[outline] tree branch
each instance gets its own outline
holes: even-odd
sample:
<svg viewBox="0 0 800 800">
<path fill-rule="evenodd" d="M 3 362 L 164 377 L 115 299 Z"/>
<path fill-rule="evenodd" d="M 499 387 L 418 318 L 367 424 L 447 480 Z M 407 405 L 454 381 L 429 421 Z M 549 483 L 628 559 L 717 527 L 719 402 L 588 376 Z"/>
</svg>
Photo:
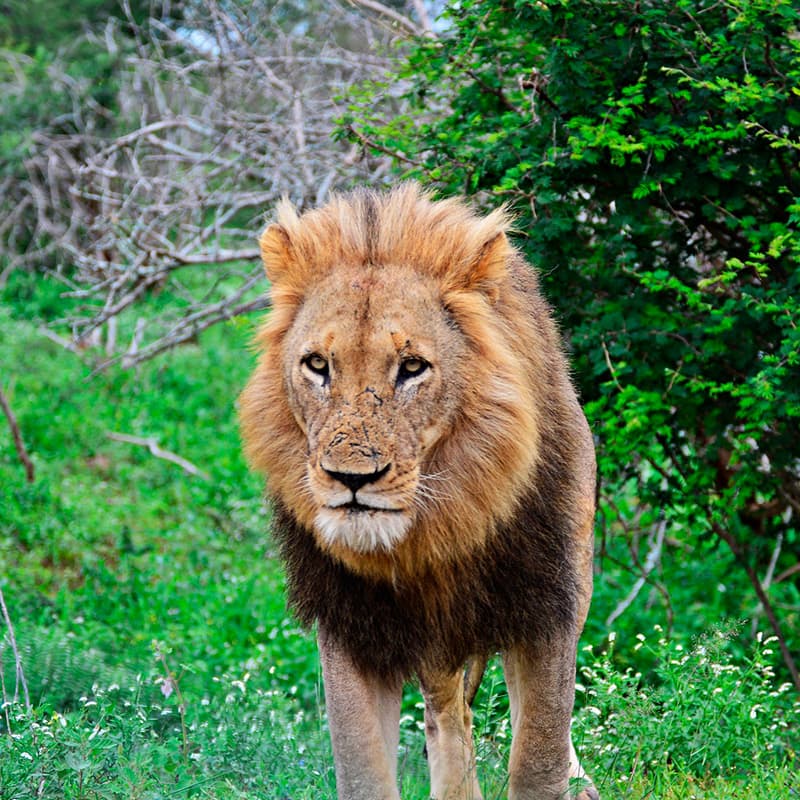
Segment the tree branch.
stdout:
<svg viewBox="0 0 800 800">
<path fill-rule="evenodd" d="M 5 394 L 1 386 L 0 389 L 0 405 L 7 419 L 11 432 L 17 454 L 24 467 L 28 483 L 33 483 L 35 479 L 35 474 L 34 465 L 28 453 L 23 441 L 18 423 Z"/>
<path fill-rule="evenodd" d="M 389 19 L 398 24 L 412 34 L 416 36 L 422 35 L 425 31 L 413 23 L 410 19 L 376 0 L 348 0 L 352 4 L 365 8 Z"/>
<path fill-rule="evenodd" d="M 24 674 L 21 657 L 14 634 L 14 630 L 4 598 L 2 588 L 0 588 L 0 608 L 6 627 L 9 641 L 15 658 L 16 680 L 14 702 L 17 702 L 19 687 L 22 686 L 24 700 L 27 712 L 31 712 L 31 704 L 27 685 Z M 4 696 L 3 701 L 7 700 Z"/>
<path fill-rule="evenodd" d="M 606 627 L 610 629 L 613 624 L 631 605 L 647 581 L 651 573 L 656 567 L 660 561 L 666 529 L 666 520 L 662 519 L 658 523 L 654 532 L 654 539 L 651 543 L 651 547 L 642 569 L 642 573 L 628 594 L 617 606 L 606 620 Z"/>
<path fill-rule="evenodd" d="M 796 689 L 800 693 L 800 674 L 793 657 L 788 647 L 772 605 L 757 575 L 745 558 L 740 546 L 731 533 L 718 523 L 712 521 L 712 528 L 719 538 L 727 544 L 736 560 L 744 569 L 769 621 L 774 634 L 778 640 L 783 659 Z"/>
<path fill-rule="evenodd" d="M 154 437 L 139 437 L 120 433 L 108 432 L 107 437 L 115 441 L 146 447 L 153 456 L 170 462 L 178 466 L 189 474 L 199 477 L 206 481 L 210 481 L 210 476 L 201 470 L 189 461 L 171 451 L 166 450 L 160 447 L 157 441 Z"/>
</svg>

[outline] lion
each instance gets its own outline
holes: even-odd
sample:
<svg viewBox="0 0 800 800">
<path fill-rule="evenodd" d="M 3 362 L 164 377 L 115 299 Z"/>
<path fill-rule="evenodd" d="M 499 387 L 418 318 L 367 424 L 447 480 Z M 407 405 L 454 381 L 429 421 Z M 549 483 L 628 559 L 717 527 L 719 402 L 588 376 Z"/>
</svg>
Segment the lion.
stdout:
<svg viewBox="0 0 800 800">
<path fill-rule="evenodd" d="M 470 704 L 488 656 L 501 652 L 509 697 L 512 732 L 508 784 L 510 800 L 568 798 L 570 777 L 583 777 L 580 800 L 597 800 L 598 793 L 580 766 L 570 739 L 577 643 L 588 611 L 592 586 L 595 462 L 592 436 L 575 394 L 552 312 L 538 289 L 536 275 L 507 237 L 512 219 L 502 208 L 482 217 L 461 199 L 435 200 L 413 182 L 383 193 L 360 189 L 300 214 L 285 199 L 259 240 L 273 307 L 257 338 L 262 355 L 239 401 L 245 454 L 253 468 L 266 474 L 276 540 L 286 568 L 289 606 L 303 625 L 316 626 L 338 793 L 342 800 L 398 800 L 397 763 L 401 693 L 405 680 L 418 679 L 425 702 L 425 735 L 433 799 L 456 800 L 481 798 L 476 772 Z"/>
</svg>

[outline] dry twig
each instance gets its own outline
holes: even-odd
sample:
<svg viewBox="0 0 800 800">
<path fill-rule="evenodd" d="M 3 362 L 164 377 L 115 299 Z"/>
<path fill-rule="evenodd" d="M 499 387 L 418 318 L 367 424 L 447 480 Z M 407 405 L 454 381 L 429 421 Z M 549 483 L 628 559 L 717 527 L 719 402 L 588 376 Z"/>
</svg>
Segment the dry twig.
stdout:
<svg viewBox="0 0 800 800">
<path fill-rule="evenodd" d="M 650 547 L 645 563 L 641 568 L 642 573 L 626 596 L 608 617 L 605 624 L 610 629 L 615 621 L 626 611 L 635 600 L 642 588 L 647 582 L 650 575 L 658 565 L 661 557 L 666 529 L 666 520 L 661 519 L 652 532 Z"/>
<path fill-rule="evenodd" d="M 154 437 L 141 437 L 112 432 L 107 432 L 107 437 L 115 441 L 146 447 L 153 456 L 170 462 L 177 465 L 187 473 L 201 478 L 206 481 L 210 481 L 210 476 L 201 470 L 189 461 L 171 451 L 161 448 Z"/>
<path fill-rule="evenodd" d="M 420 28 L 410 19 L 406 16 L 399 13 L 393 9 L 376 0 L 351 0 L 354 5 L 358 5 L 370 10 L 403 27 L 405 30 L 413 35 L 420 35 L 424 32 L 425 28 Z M 414 6 L 422 6 L 422 3 L 415 3 Z M 423 19 L 427 20 L 427 13 Z M 430 29 L 428 20 L 428 31 Z"/>
<path fill-rule="evenodd" d="M 0 387 L 0 405 L 7 419 L 11 432 L 17 454 L 25 469 L 26 478 L 29 483 L 33 483 L 35 479 L 35 472 L 34 465 L 30 457 L 24 444 L 18 423 L 2 387 Z"/>
<path fill-rule="evenodd" d="M 0 589 L 0 612 L 5 623 L 8 640 L 15 658 L 15 666 L 16 682 L 13 702 L 18 702 L 19 696 L 19 689 L 22 689 L 26 710 L 30 712 L 31 706 L 29 693 L 23 670 L 21 655 L 18 648 L 11 620 L 1 587 Z M 8 702 L 4 691 L 3 698 L 3 703 Z"/>
</svg>

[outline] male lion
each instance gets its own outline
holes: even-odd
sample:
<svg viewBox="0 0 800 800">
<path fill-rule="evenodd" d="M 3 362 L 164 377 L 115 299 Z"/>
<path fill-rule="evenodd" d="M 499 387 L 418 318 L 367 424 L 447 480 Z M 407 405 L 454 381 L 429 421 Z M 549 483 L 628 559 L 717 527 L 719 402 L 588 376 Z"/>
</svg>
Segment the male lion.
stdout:
<svg viewBox="0 0 800 800">
<path fill-rule="evenodd" d="M 568 797 L 568 778 L 583 775 L 570 741 L 577 642 L 590 602 L 595 478 L 592 438 L 569 378 L 556 327 L 532 271 L 506 237 L 510 219 L 500 210 L 481 218 L 459 200 L 434 201 L 411 182 L 387 194 L 358 191 L 300 215 L 285 200 L 259 242 L 271 288 L 273 309 L 259 339 L 264 352 L 240 400 L 243 437 L 250 464 L 266 474 L 274 508 L 274 532 L 288 571 L 289 604 L 302 623 L 317 626 L 339 797 L 348 800 L 395 800 L 402 681 L 417 676 L 425 699 L 425 730 L 434 799 L 480 798 L 474 762 L 469 703 L 478 681 L 464 678 L 464 664 L 484 664 L 489 653 L 502 652 L 511 708 L 513 738 L 509 766 L 509 799 L 551 800 Z M 578 795 L 583 800 L 599 797 L 591 785 Z"/>
</svg>

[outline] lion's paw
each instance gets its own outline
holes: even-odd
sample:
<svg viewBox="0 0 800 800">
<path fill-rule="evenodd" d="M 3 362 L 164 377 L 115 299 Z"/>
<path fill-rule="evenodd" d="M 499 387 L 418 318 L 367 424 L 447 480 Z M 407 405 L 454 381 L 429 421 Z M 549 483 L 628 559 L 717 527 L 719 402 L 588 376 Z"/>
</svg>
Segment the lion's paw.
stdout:
<svg viewBox="0 0 800 800">
<path fill-rule="evenodd" d="M 588 786 L 581 790 L 577 796 L 576 796 L 575 800 L 600 800 L 600 796 L 598 790 L 593 786 Z"/>
</svg>

